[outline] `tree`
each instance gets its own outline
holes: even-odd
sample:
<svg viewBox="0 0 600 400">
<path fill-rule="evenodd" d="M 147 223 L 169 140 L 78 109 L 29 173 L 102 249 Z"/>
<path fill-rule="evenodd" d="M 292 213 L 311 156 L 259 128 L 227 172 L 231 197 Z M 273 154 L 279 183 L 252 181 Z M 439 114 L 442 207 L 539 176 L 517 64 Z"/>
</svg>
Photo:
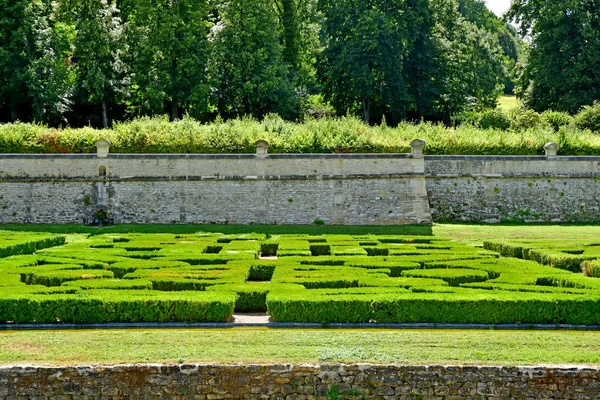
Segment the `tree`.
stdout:
<svg viewBox="0 0 600 400">
<path fill-rule="evenodd" d="M 504 91 L 508 94 L 514 93 L 514 88 L 519 75 L 519 66 L 524 56 L 523 52 L 524 42 L 519 38 L 518 33 L 514 27 L 507 22 L 499 18 L 487 8 L 483 0 L 459 0 L 459 12 L 468 21 L 485 31 L 496 37 L 503 53 L 504 58 L 503 63 L 507 72 L 504 81 L 505 87 Z"/>
<path fill-rule="evenodd" d="M 596 100 L 600 100 L 600 3 L 596 0 L 558 0 L 554 1 L 532 0 L 514 0 L 507 17 L 520 24 L 521 34 L 531 36 L 531 46 L 528 62 L 519 82 L 519 95 L 526 105 L 537 111 L 550 109 L 575 113 L 583 106 L 592 104 Z"/>
<path fill-rule="evenodd" d="M 14 1 L 4 1 L 0 6 L 2 13 L 0 20 L 0 105 L 5 104 L 10 109 L 12 120 L 27 119 L 31 116 L 33 120 L 43 122 L 65 122 L 64 115 L 68 110 L 73 90 L 73 75 L 70 63 L 74 33 L 73 27 L 59 20 L 55 2 L 44 0 Z"/>
<path fill-rule="evenodd" d="M 415 39 L 420 37 L 423 28 L 421 14 L 427 7 L 427 0 L 320 0 L 319 7 L 323 14 L 324 49 L 318 68 L 319 77 L 323 85 L 325 96 L 341 114 L 361 109 L 364 121 L 369 123 L 374 115 L 379 120 L 385 112 L 390 112 L 395 120 L 403 119 L 414 102 L 409 89 L 409 83 L 405 75 L 405 62 L 415 47 Z M 413 86 L 419 86 L 418 82 L 413 82 Z"/>
<path fill-rule="evenodd" d="M 469 108 L 480 108 L 495 107 L 497 100 L 503 89 L 503 79 L 505 74 L 502 51 L 499 45 L 497 37 L 465 20 L 458 11 L 457 4 L 450 0 L 437 0 L 432 2 L 435 12 L 436 25 L 434 34 L 439 47 L 437 59 L 439 69 L 437 109 L 442 119 L 449 122 L 452 115 L 459 113 Z"/>
<path fill-rule="evenodd" d="M 42 122 L 50 122 L 55 121 L 66 122 L 64 115 L 70 110 L 70 105 L 74 87 L 74 74 L 71 66 L 72 44 L 75 35 L 74 26 L 58 21 L 54 3 L 41 0 L 31 0 L 27 10 L 28 18 L 31 22 L 31 38 L 27 49 L 29 64 L 26 82 L 28 93 L 32 101 L 32 116 L 34 120 Z"/>
<path fill-rule="evenodd" d="M 170 103 L 170 115 L 173 120 L 179 118 L 181 110 L 197 118 L 202 118 L 209 109 L 208 99 L 210 90 L 207 73 L 209 50 L 208 34 L 210 26 L 209 15 L 210 9 L 206 0 L 137 0 L 133 6 L 129 17 L 127 33 L 130 49 L 128 62 L 131 66 L 131 90 L 129 102 L 131 112 L 135 114 L 163 114 L 166 103 Z"/>
<path fill-rule="evenodd" d="M 27 47 L 31 33 L 31 20 L 27 13 L 29 1 L 25 0 L 3 0 L 0 4 L 0 106 L 4 104 L 9 107 L 12 120 L 15 121 L 19 119 L 19 108 L 27 104 L 28 100 L 26 81 L 30 61 L 27 55 Z"/>
<path fill-rule="evenodd" d="M 215 89 L 214 96 L 218 111 L 226 115 L 250 115 L 261 117 L 268 113 L 277 113 L 286 118 L 294 118 L 298 111 L 298 102 L 296 94 L 293 89 L 290 65 L 283 60 L 283 47 L 280 42 L 277 20 L 270 0 L 231 0 L 219 7 L 219 19 L 213 30 L 213 58 L 212 71 Z"/>
<path fill-rule="evenodd" d="M 118 10 L 115 3 L 110 3 L 106 0 L 81 0 L 76 7 L 76 13 L 78 22 L 73 61 L 76 63 L 77 83 L 82 101 L 101 106 L 102 118 L 102 124 L 105 129 L 109 126 L 108 109 L 110 103 L 115 101 L 123 86 L 124 71 L 122 62 L 123 42 L 121 37 L 122 31 L 122 25 Z"/>
</svg>

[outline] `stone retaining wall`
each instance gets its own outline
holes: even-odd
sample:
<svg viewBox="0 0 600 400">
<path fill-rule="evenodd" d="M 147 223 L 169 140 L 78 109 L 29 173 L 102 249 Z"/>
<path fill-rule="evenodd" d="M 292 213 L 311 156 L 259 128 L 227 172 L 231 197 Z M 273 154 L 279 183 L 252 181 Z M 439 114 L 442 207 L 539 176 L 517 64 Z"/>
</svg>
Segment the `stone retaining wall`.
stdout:
<svg viewBox="0 0 600 400">
<path fill-rule="evenodd" d="M 317 223 L 359 225 L 379 225 L 431 223 L 425 180 L 423 159 L 404 154 L 352 154 L 336 155 L 310 154 L 258 156 L 254 155 L 136 155 L 111 154 L 108 158 L 89 155 L 0 155 L 0 223 L 85 223 L 93 220 L 98 210 L 108 211 L 115 223 L 160 223 L 309 224 Z"/>
<path fill-rule="evenodd" d="M 269 154 L 265 153 L 232 155 L 158 155 L 154 154 L 42 155 L 0 154 L 0 223 L 90 223 L 99 210 L 107 211 L 116 223 L 164 223 L 309 224 L 386 225 L 445 222 L 600 222 L 600 157 L 512 156 L 421 156 L 422 141 L 415 140 L 412 154 Z"/>
<path fill-rule="evenodd" d="M 0 367 L 0 399 L 173 399 L 347 399 L 351 398 L 415 400 L 512 399 L 575 399 L 580 400 L 600 398 L 600 370 L 593 368 L 494 367 L 454 366 L 409 366 L 361 364 L 350 365 L 198 365 L 128 365 L 108 367 Z"/>
<path fill-rule="evenodd" d="M 425 159 L 426 182 L 431 213 L 434 221 L 465 222 L 600 222 L 600 157 L 557 157 L 549 158 L 541 156 L 430 156 Z"/>
</svg>

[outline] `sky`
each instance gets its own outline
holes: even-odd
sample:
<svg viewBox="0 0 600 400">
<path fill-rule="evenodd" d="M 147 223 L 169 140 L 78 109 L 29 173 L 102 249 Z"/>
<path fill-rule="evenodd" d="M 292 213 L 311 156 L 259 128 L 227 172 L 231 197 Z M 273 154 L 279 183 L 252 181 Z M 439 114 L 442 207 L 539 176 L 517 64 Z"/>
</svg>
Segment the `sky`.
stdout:
<svg viewBox="0 0 600 400">
<path fill-rule="evenodd" d="M 511 2 L 511 0 L 486 0 L 485 2 L 488 8 L 493 11 L 496 15 L 501 16 L 509 9 Z"/>
</svg>

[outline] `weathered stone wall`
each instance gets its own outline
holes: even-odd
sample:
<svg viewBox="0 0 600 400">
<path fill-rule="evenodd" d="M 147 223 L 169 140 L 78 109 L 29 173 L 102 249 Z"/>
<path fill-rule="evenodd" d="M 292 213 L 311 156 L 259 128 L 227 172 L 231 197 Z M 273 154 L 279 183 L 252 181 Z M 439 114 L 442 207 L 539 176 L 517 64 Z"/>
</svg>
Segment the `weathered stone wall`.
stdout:
<svg viewBox="0 0 600 400">
<path fill-rule="evenodd" d="M 600 222 L 600 157 L 439 156 L 413 157 L 407 154 L 277 155 L 135 155 L 111 154 L 107 159 L 89 155 L 0 155 L 0 223 L 78 223 L 92 220 L 99 208 L 108 211 L 117 223 L 212 223 L 311 224 L 317 219 L 329 224 L 380 225 L 447 221 L 468 222 Z"/>
<path fill-rule="evenodd" d="M 89 155 L 0 155 L 0 223 L 73 223 L 91 221 L 99 208 L 108 211 L 117 223 L 214 223 L 313 224 L 317 219 L 329 224 L 377 225 L 431 222 L 426 194 L 423 159 L 403 154 L 377 155 L 273 155 L 266 157 L 251 155 L 128 155 L 112 154 L 107 159 Z"/>
<path fill-rule="evenodd" d="M 340 398 L 448 400 L 483 399 L 495 400 L 508 399 L 600 399 L 600 370 L 595 368 L 494 367 L 456 366 L 411 366 L 358 364 L 354 365 L 203 365 L 129 365 L 106 367 L 4 367 L 0 368 L 0 399 L 162 399 L 315 399 L 336 398 L 333 393 L 339 393 Z"/>
<path fill-rule="evenodd" d="M 600 157 L 564 157 L 550 158 L 542 157 L 492 156 L 430 156 L 425 159 L 428 196 L 434 221 L 489 222 L 600 222 Z"/>
</svg>

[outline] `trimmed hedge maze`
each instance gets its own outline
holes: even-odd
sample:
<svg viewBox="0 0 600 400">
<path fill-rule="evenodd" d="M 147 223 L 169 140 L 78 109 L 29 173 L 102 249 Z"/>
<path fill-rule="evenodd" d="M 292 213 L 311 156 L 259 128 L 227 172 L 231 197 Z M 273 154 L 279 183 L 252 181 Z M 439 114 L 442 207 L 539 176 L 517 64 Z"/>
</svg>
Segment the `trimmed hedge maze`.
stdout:
<svg viewBox="0 0 600 400">
<path fill-rule="evenodd" d="M 19 239 L 0 235 L 0 250 L 4 256 L 0 261 L 0 323 L 192 322 L 227 322 L 234 312 L 268 312 L 275 322 L 475 323 L 495 324 L 506 323 L 600 324 L 600 280 L 581 273 L 580 263 L 593 271 L 600 255 L 600 244 L 567 242 L 553 243 L 541 241 L 486 242 L 483 249 L 436 237 L 396 236 L 308 235 L 116 234 L 85 237 L 74 235 L 65 244 L 65 238 L 48 235 L 19 235 Z M 20 246 L 20 250 L 2 250 Z"/>
<path fill-rule="evenodd" d="M 21 254 L 30 254 L 37 250 L 49 247 L 61 245 L 65 243 L 65 237 L 42 233 L 20 233 L 0 231 L 0 258 Z"/>
</svg>

